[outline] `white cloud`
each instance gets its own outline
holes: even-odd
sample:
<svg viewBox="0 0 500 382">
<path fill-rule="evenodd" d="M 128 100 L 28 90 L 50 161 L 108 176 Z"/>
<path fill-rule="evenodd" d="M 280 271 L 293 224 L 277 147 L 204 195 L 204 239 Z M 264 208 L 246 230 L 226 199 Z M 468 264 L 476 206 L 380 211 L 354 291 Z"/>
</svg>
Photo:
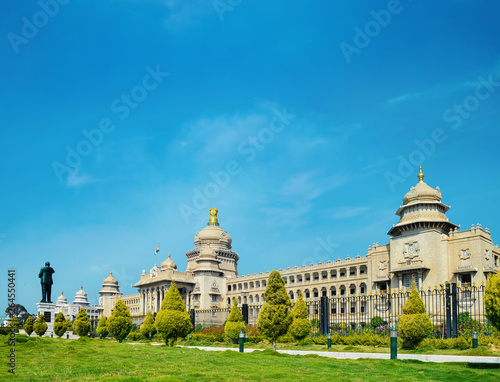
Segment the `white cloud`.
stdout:
<svg viewBox="0 0 500 382">
<path fill-rule="evenodd" d="M 89 176 L 84 174 L 80 175 L 79 173 L 81 168 L 77 167 L 68 177 L 66 181 L 66 185 L 71 188 L 75 187 L 79 187 L 93 182 L 96 181 Z"/>
</svg>

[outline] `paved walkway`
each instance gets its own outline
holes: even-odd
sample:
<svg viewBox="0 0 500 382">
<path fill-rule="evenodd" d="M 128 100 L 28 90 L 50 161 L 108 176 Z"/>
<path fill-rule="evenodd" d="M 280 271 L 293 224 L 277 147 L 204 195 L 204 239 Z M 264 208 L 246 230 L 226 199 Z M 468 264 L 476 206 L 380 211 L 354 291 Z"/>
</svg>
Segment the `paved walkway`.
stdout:
<svg viewBox="0 0 500 382">
<path fill-rule="evenodd" d="M 411 359 L 412 360 L 418 360 L 426 362 L 434 362 L 438 363 L 447 362 L 458 362 L 481 363 L 496 363 L 500 364 L 500 357 L 478 356 L 462 356 L 440 355 L 408 354 L 398 354 L 398 359 L 403 360 Z M 325 357 L 339 359 L 358 359 L 362 358 L 377 359 L 390 359 L 390 354 L 386 353 L 365 353 L 343 352 L 310 351 L 287 350 L 276 350 L 280 353 L 295 355 L 301 355 L 314 354 Z M 227 351 L 225 350 L 239 351 L 238 348 L 201 347 L 199 346 L 184 346 L 182 347 L 195 348 L 207 351 Z M 245 349 L 245 353 L 256 351 L 263 351 L 263 349 Z"/>
</svg>

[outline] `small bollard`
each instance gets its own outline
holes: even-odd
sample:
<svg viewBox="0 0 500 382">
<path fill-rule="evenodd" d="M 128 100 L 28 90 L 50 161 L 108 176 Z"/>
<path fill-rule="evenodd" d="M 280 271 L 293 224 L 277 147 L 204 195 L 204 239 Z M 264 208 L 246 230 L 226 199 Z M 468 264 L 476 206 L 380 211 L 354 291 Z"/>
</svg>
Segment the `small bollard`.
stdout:
<svg viewBox="0 0 500 382">
<path fill-rule="evenodd" d="M 66 333 L 66 336 L 68 340 L 69 338 L 69 333 Z"/>
<path fill-rule="evenodd" d="M 473 338 L 472 343 L 472 348 L 475 349 L 478 347 L 478 335 L 477 331 L 474 331 L 472 337 Z"/>
<path fill-rule="evenodd" d="M 189 336 L 189 340 L 192 340 L 192 333 L 190 333 Z"/>
<path fill-rule="evenodd" d="M 245 333 L 245 341 L 243 342 L 248 343 L 249 337 L 248 333 Z"/>
<path fill-rule="evenodd" d="M 244 352 L 244 335 L 243 331 L 240 331 L 239 338 L 239 352 Z"/>
<path fill-rule="evenodd" d="M 391 355 L 390 359 L 397 359 L 397 331 L 395 327 L 393 327 L 392 329 L 391 327 L 390 337 L 390 341 Z"/>
<path fill-rule="evenodd" d="M 51 332 L 51 338 L 53 338 L 53 332 Z"/>
<path fill-rule="evenodd" d="M 327 339 L 328 349 L 332 348 L 331 347 L 331 334 L 329 331 L 328 336 L 328 341 Z"/>
<path fill-rule="evenodd" d="M 152 337 L 151 331 L 149 334 L 149 341 L 151 341 Z"/>
<path fill-rule="evenodd" d="M 99 339 L 103 340 L 102 339 L 102 334 L 99 334 Z"/>
</svg>

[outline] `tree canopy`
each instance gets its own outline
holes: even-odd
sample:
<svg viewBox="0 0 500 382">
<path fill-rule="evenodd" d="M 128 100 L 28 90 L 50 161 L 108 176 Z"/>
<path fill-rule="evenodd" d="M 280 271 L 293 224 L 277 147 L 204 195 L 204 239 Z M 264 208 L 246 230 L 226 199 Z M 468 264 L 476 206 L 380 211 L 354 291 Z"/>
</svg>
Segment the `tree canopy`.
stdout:
<svg viewBox="0 0 500 382">
<path fill-rule="evenodd" d="M 270 274 L 264 297 L 265 295 L 265 302 L 259 313 L 257 324 L 259 332 L 272 341 L 273 346 L 273 350 L 276 350 L 276 342 L 277 338 L 284 334 L 286 334 L 291 323 L 292 319 L 289 310 L 291 303 L 290 299 L 286 291 L 283 279 L 278 271 L 274 270 Z"/>
<path fill-rule="evenodd" d="M 498 330 L 500 330 L 500 274 L 494 275 L 490 275 L 487 282 L 484 299 L 485 307 L 485 313 L 486 317 L 493 326 Z"/>
<path fill-rule="evenodd" d="M 115 306 L 111 315 L 107 320 L 107 328 L 110 334 L 116 339 L 120 342 L 130 333 L 132 326 L 132 321 L 129 310 L 121 299 L 116 302 Z"/>
<path fill-rule="evenodd" d="M 175 281 L 172 281 L 171 285 L 165 296 L 160 310 L 157 314 L 155 324 L 157 331 L 162 334 L 163 338 L 169 346 L 174 346 L 178 337 L 184 337 L 192 331 L 193 327 L 188 313 L 185 309 L 185 305 L 178 290 L 175 285 Z"/>
<path fill-rule="evenodd" d="M 81 308 L 73 324 L 73 330 L 78 336 L 82 337 L 87 336 L 89 332 L 91 327 L 90 322 L 90 320 L 85 309 Z"/>
</svg>

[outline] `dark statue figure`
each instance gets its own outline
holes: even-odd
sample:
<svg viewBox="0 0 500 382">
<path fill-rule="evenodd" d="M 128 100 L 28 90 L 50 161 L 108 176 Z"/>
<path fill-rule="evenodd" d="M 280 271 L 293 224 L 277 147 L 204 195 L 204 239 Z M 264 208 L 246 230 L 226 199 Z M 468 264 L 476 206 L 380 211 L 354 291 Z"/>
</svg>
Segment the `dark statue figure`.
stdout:
<svg viewBox="0 0 500 382">
<path fill-rule="evenodd" d="M 41 280 L 42 295 L 42 299 L 40 302 L 52 303 L 51 298 L 51 289 L 53 282 L 52 278 L 52 274 L 55 273 L 54 269 L 51 267 L 49 262 L 46 262 L 44 267 L 40 269 L 39 277 Z"/>
</svg>

